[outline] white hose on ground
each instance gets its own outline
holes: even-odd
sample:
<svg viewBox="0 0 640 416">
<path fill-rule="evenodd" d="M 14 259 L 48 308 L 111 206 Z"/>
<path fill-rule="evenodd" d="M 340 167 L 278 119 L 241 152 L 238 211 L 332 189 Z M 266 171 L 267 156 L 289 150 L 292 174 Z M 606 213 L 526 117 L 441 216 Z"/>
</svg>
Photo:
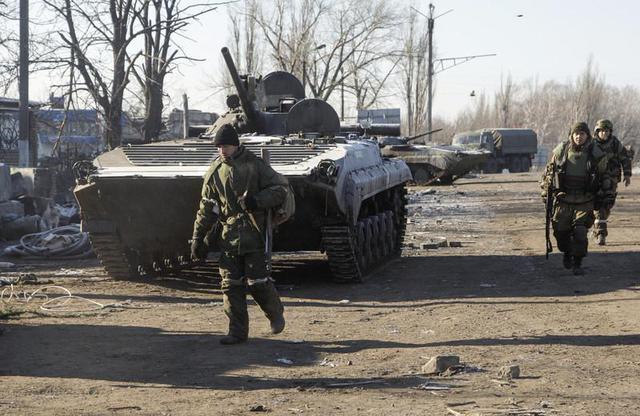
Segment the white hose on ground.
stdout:
<svg viewBox="0 0 640 416">
<path fill-rule="evenodd" d="M 5 254 L 9 255 L 27 257 L 39 257 L 62 259 L 77 259 L 89 257 L 93 255 L 88 233 L 81 231 L 79 224 L 71 224 L 42 232 L 24 235 L 20 240 L 20 244 L 5 248 Z"/>
</svg>

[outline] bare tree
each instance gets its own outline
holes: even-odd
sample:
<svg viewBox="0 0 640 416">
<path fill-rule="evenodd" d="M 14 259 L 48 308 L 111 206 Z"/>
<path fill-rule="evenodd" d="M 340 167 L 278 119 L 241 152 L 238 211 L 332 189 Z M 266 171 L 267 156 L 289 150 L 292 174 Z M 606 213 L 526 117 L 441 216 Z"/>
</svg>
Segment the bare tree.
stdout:
<svg viewBox="0 0 640 416">
<path fill-rule="evenodd" d="M 218 4 L 210 4 L 206 3 L 181 6 L 179 0 L 153 0 L 149 1 L 139 1 L 132 12 L 137 18 L 140 25 L 139 32 L 144 38 L 144 53 L 141 68 L 132 67 L 132 71 L 143 89 L 145 106 L 145 117 L 143 129 L 145 141 L 150 141 L 159 136 L 162 125 L 163 99 L 164 84 L 166 76 L 171 72 L 178 60 L 182 59 L 191 60 L 195 59 L 184 54 L 174 40 L 191 22 L 216 9 Z M 129 59 L 130 66 L 134 59 Z M 132 36 L 137 32 L 131 31 Z"/>
<path fill-rule="evenodd" d="M 503 74 L 501 77 L 500 89 L 495 96 L 495 109 L 497 117 L 498 125 L 497 127 L 513 127 L 511 124 L 511 117 L 514 110 L 514 102 L 518 87 L 514 83 L 510 74 L 509 74 L 505 80 Z"/>
<path fill-rule="evenodd" d="M 261 3 L 253 17 L 261 32 L 272 63 L 279 69 L 294 73 L 307 84 L 313 97 L 328 100 L 338 90 L 342 89 L 356 96 L 358 106 L 370 106 L 380 94 L 389 75 L 386 71 L 372 72 L 373 66 L 389 58 L 390 48 L 389 35 L 398 21 L 388 1 L 376 0 L 364 7 L 357 0 L 338 0 L 331 2 L 327 0 L 276 0 L 270 8 Z"/>
<path fill-rule="evenodd" d="M 603 112 L 600 118 L 608 118 L 612 120 L 614 124 L 614 133 L 620 140 L 626 144 L 632 144 L 635 148 L 638 145 L 640 136 L 640 90 L 632 85 L 620 88 L 616 88 L 610 87 L 606 88 L 605 100 Z"/>
<path fill-rule="evenodd" d="M 258 35 L 259 28 L 255 17 L 259 11 L 259 5 L 257 0 L 245 0 L 242 4 L 228 9 L 229 19 L 232 26 L 232 37 L 230 49 L 238 69 L 241 73 L 252 74 L 256 74 L 260 72 L 262 68 L 263 58 L 259 50 L 260 42 Z"/>
<path fill-rule="evenodd" d="M 94 100 L 105 120 L 105 144 L 109 150 L 121 144 L 122 132 L 123 99 L 135 61 L 142 53 L 138 53 L 131 59 L 127 59 L 127 49 L 133 40 L 143 32 L 135 30 L 135 22 L 137 18 L 136 1 L 130 0 L 90 1 L 66 0 L 44 0 L 66 23 L 66 30 L 59 33 L 64 45 L 73 51 L 74 60 L 69 63 L 75 67 L 83 80 L 84 87 Z M 92 53 L 96 49 L 106 49 L 111 56 L 105 56 L 100 53 Z"/>
<path fill-rule="evenodd" d="M 589 56 L 586 67 L 583 72 L 578 78 L 575 86 L 576 88 L 574 102 L 574 120 L 585 121 L 590 125 L 596 121 L 595 117 L 600 111 L 604 96 L 605 86 L 603 77 L 595 66 L 593 60 L 593 56 Z"/>
</svg>

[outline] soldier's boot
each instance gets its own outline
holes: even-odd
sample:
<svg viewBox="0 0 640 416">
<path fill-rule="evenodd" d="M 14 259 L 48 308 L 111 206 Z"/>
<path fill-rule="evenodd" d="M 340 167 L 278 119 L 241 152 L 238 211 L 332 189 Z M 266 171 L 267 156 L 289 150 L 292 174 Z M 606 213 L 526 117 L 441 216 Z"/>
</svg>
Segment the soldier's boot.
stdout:
<svg viewBox="0 0 640 416">
<path fill-rule="evenodd" d="M 248 337 L 248 331 L 249 321 L 246 300 L 246 287 L 243 282 L 229 280 L 225 281 L 223 280 L 222 284 L 223 300 L 223 308 L 225 313 L 229 320 L 228 335 L 220 339 L 220 344 L 227 345 L 238 344 L 246 341 Z"/>
<path fill-rule="evenodd" d="M 271 278 L 266 278 L 253 281 L 249 280 L 249 289 L 250 293 L 256 302 L 260 307 L 270 322 L 270 328 L 272 333 L 275 334 L 281 333 L 285 327 L 284 308 L 274 284 Z"/>
<path fill-rule="evenodd" d="M 607 219 L 596 219 L 594 226 L 594 235 L 596 239 L 598 245 L 602 246 L 606 245 L 606 237 L 608 233 L 607 230 Z"/>
<path fill-rule="evenodd" d="M 582 267 L 581 268 L 582 261 L 582 257 L 574 257 L 573 266 L 573 274 L 577 276 L 580 276 L 584 275 L 584 271 Z"/>
<path fill-rule="evenodd" d="M 567 252 L 563 253 L 563 265 L 565 269 L 571 269 L 573 266 L 573 257 L 570 252 Z"/>
</svg>

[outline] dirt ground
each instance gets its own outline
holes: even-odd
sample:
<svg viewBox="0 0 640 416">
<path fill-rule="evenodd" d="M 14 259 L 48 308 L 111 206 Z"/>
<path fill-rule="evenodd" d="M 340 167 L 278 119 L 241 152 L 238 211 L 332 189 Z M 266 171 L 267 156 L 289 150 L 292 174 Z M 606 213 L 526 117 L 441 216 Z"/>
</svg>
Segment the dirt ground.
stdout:
<svg viewBox="0 0 640 416">
<path fill-rule="evenodd" d="M 89 302 L 79 300 L 65 305 L 67 312 L 45 312 L 39 297 L 26 304 L 11 300 L 0 305 L 0 415 L 249 415 L 262 411 L 277 415 L 476 415 L 640 415 L 640 178 L 621 191 L 610 225 L 610 236 L 606 248 L 591 244 L 584 277 L 575 277 L 563 268 L 556 249 L 547 262 L 544 257 L 544 213 L 537 186 L 538 174 L 500 174 L 464 179 L 449 187 L 411 188 L 407 243 L 448 240 L 462 246 L 433 249 L 406 249 L 402 257 L 376 270 L 364 284 L 340 285 L 327 281 L 328 268 L 319 254 L 304 254 L 276 259 L 276 278 L 286 308 L 287 328 L 281 336 L 266 335 L 268 322 L 251 301 L 251 339 L 246 344 L 228 347 L 217 343 L 227 328 L 213 264 L 181 277 L 165 276 L 138 282 L 117 282 L 106 278 L 95 260 L 62 262 L 24 261 L 5 275 L 35 274 L 40 285 L 16 285 L 15 291 L 34 291 L 46 283 L 65 286 L 73 294 L 107 306 L 88 314 Z M 458 374 L 431 377 L 420 370 L 431 356 L 457 354 L 466 367 Z M 519 364 L 522 376 L 507 382 L 496 377 L 500 366 Z M 62 292 L 49 289 L 50 297 Z"/>
</svg>

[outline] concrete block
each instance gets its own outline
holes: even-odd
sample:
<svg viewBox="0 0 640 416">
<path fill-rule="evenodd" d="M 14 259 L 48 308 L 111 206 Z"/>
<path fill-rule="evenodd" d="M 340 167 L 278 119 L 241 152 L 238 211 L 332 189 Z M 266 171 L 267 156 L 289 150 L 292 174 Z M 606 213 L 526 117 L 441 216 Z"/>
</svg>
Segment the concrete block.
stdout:
<svg viewBox="0 0 640 416">
<path fill-rule="evenodd" d="M 14 175 L 18 173 L 21 175 L 22 181 L 22 187 L 26 190 L 26 194 L 30 196 L 49 197 L 54 196 L 57 191 L 56 187 L 55 172 L 47 168 L 11 168 L 11 174 Z"/>
<path fill-rule="evenodd" d="M 0 202 L 6 201 L 10 199 L 12 193 L 11 178 L 9 166 L 3 163 L 0 163 Z"/>
<path fill-rule="evenodd" d="M 459 357 L 454 355 L 448 356 L 435 356 L 430 359 L 422 368 L 422 372 L 425 374 L 438 374 L 442 373 L 451 367 L 460 365 L 460 361 Z"/>
<path fill-rule="evenodd" d="M 0 202 L 0 220 L 6 216 L 23 217 L 25 214 L 23 205 L 20 201 L 13 201 Z"/>
<path fill-rule="evenodd" d="M 499 369 L 498 376 L 499 378 L 509 380 L 520 377 L 520 367 L 517 365 L 507 365 L 509 366 L 504 366 Z"/>
<path fill-rule="evenodd" d="M 41 218 L 36 215 L 34 216 L 26 216 L 10 222 L 2 224 L 2 230 L 0 230 L 0 236 L 9 241 L 18 239 L 25 235 L 40 232 L 40 222 Z"/>
</svg>

